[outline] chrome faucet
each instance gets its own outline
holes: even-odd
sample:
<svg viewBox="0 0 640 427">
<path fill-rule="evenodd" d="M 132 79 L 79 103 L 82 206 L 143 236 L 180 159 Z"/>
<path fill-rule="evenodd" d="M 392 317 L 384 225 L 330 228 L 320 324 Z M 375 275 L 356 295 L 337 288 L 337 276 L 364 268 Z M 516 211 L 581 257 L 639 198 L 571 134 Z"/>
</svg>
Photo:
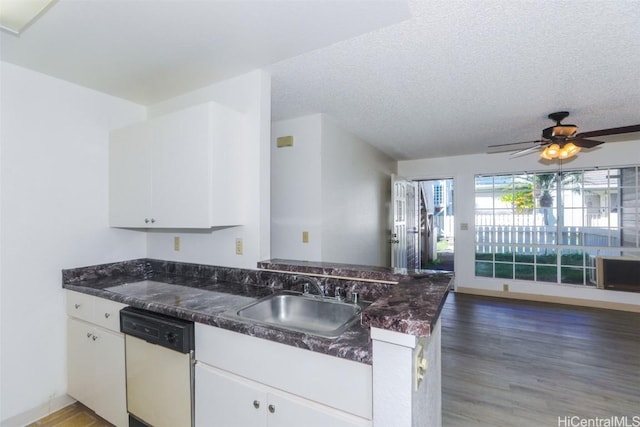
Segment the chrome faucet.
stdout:
<svg viewBox="0 0 640 427">
<path fill-rule="evenodd" d="M 318 295 L 322 298 L 326 297 L 325 296 L 325 291 L 324 286 L 320 284 L 315 281 L 310 280 L 305 282 L 304 281 L 303 290 L 303 294 L 306 295 L 311 295 L 310 290 L 310 285 L 314 286 L 316 290 Z"/>
</svg>

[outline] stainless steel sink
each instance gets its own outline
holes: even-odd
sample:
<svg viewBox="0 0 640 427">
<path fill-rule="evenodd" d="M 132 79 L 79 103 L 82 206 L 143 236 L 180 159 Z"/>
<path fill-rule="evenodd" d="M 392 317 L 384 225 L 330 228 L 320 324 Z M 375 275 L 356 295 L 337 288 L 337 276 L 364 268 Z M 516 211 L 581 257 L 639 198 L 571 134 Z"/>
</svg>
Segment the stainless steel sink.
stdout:
<svg viewBox="0 0 640 427">
<path fill-rule="evenodd" d="M 328 298 L 323 298 L 284 291 L 264 298 L 253 303 L 226 313 L 227 316 L 282 328 L 330 338 L 335 338 L 342 334 L 355 320 L 359 319 L 362 309 L 360 305 L 343 302 Z"/>
</svg>

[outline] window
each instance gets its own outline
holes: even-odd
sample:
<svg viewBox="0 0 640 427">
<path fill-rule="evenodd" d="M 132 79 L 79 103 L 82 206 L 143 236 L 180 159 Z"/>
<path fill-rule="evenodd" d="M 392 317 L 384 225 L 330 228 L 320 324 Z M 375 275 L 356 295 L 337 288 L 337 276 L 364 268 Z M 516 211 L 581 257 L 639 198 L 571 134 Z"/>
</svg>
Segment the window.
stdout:
<svg viewBox="0 0 640 427">
<path fill-rule="evenodd" d="M 595 258 L 599 255 L 615 255 L 640 256 L 640 166 L 612 169 L 590 169 L 556 172 L 506 174 L 475 177 L 475 243 L 476 247 L 475 276 L 595 286 Z"/>
<path fill-rule="evenodd" d="M 434 206 L 437 207 L 443 207 L 444 203 L 443 190 L 442 184 L 438 183 L 433 185 L 433 198 Z"/>
</svg>

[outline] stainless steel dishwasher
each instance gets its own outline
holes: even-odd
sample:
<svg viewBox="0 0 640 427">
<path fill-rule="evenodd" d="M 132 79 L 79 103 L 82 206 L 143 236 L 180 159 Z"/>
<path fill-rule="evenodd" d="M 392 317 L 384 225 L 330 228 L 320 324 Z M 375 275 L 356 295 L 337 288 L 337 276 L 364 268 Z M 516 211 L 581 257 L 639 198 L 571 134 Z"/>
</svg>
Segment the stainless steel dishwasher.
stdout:
<svg viewBox="0 0 640 427">
<path fill-rule="evenodd" d="M 120 329 L 125 335 L 125 344 L 127 407 L 130 427 L 146 426 L 161 427 L 194 426 L 194 326 L 192 322 L 130 307 L 120 310 Z"/>
</svg>

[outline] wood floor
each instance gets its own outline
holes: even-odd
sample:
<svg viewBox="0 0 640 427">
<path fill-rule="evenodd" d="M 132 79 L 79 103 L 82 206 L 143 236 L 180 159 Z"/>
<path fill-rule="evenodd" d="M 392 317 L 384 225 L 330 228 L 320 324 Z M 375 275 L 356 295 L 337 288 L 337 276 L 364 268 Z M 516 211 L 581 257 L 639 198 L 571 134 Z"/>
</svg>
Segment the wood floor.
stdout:
<svg viewBox="0 0 640 427">
<path fill-rule="evenodd" d="M 112 425 L 98 416 L 92 411 L 78 402 L 76 402 L 38 421 L 27 426 L 28 427 L 113 427 Z"/>
<path fill-rule="evenodd" d="M 489 426 L 640 425 L 640 314 L 616 311 L 457 294 L 450 294 L 443 310 L 442 324 L 443 422 L 444 427 Z M 576 424 L 582 419 L 619 417 L 628 416 L 625 424 Z"/>
<path fill-rule="evenodd" d="M 442 320 L 443 427 L 507 427 L 593 425 L 599 424 L 578 424 L 581 419 L 606 418 L 628 416 L 627 425 L 638 425 L 640 414 L 640 314 L 617 311 L 484 297 L 451 293 L 443 309 Z M 80 404 L 75 404 L 29 426 L 84 427 L 104 427 L 111 426 Z M 573 416 L 581 418 L 559 422 Z"/>
</svg>

